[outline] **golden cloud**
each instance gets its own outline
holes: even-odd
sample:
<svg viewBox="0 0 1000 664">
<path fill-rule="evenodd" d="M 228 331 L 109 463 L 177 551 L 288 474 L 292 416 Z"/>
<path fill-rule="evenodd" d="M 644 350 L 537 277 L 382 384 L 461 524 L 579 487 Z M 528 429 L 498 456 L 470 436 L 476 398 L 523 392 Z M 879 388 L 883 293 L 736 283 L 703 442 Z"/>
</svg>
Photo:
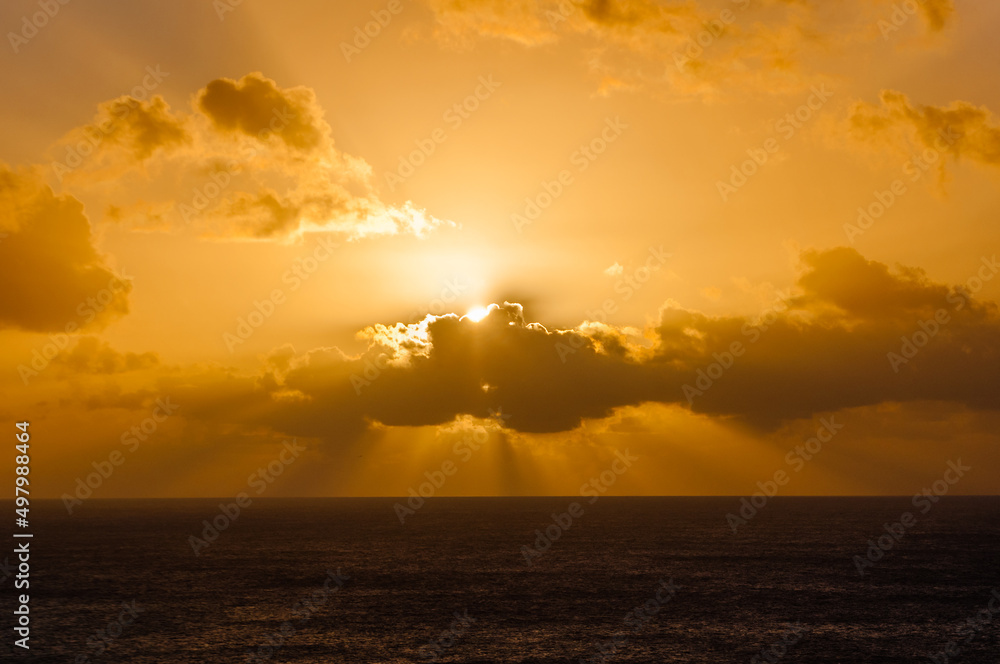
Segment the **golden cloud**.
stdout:
<svg viewBox="0 0 1000 664">
<path fill-rule="evenodd" d="M 602 90 L 640 85 L 664 86 L 677 95 L 715 95 L 726 89 L 748 89 L 771 92 L 792 92 L 816 82 L 814 74 L 802 65 L 809 56 L 833 53 L 838 46 L 882 40 L 878 25 L 888 21 L 893 30 L 901 29 L 892 20 L 892 11 L 903 11 L 889 0 L 858 0 L 835 6 L 809 0 L 734 0 L 730 2 L 633 0 L 560 0 L 505 2 L 494 0 L 426 0 L 435 17 L 434 37 L 447 44 L 469 45 L 476 37 L 503 38 L 529 47 L 577 36 L 591 40 L 586 63 L 602 79 Z M 939 33 L 950 21 L 954 10 L 952 0 L 923 0 L 918 4 L 928 30 Z"/>
<path fill-rule="evenodd" d="M 242 376 L 224 369 L 162 378 L 156 389 L 191 405 L 185 414 L 221 426 L 241 426 L 330 441 L 356 440 L 373 426 L 442 426 L 463 417 L 487 418 L 498 409 L 511 415 L 504 425 L 512 431 L 531 433 L 562 432 L 578 429 L 586 420 L 608 418 L 620 408 L 650 403 L 679 405 L 708 416 L 735 420 L 771 430 L 786 422 L 819 414 L 886 403 L 939 402 L 970 409 L 1000 410 L 995 380 L 1000 373 L 1000 316 L 996 304 L 975 299 L 972 294 L 1000 271 L 995 255 L 970 266 L 970 281 L 956 288 L 934 283 L 919 269 L 890 267 L 863 258 L 851 248 L 804 252 L 796 290 L 757 316 L 710 316 L 671 305 L 663 307 L 657 324 L 641 331 L 589 322 L 568 330 L 553 330 L 526 320 L 522 306 L 514 303 L 495 304 L 480 322 L 452 314 L 428 317 L 416 324 L 373 325 L 359 334 L 370 343 L 366 352 L 352 358 L 336 348 L 320 348 L 298 356 L 287 346 L 268 357 L 261 374 Z"/>
<path fill-rule="evenodd" d="M 1000 165 L 1000 121 L 988 108 L 957 100 L 946 106 L 914 105 L 905 94 L 891 90 L 882 90 L 878 105 L 859 101 L 851 107 L 848 118 L 849 130 L 855 138 L 866 143 L 876 141 L 888 144 L 902 151 L 908 151 L 915 147 L 924 150 L 932 150 L 955 158 L 966 157 L 987 165 Z"/>
<path fill-rule="evenodd" d="M 938 31 L 943 30 L 951 18 L 955 11 L 954 0 L 921 0 L 919 6 L 927 24 L 931 30 Z"/>
<path fill-rule="evenodd" d="M 113 272 L 95 249 L 89 222 L 80 201 L 69 195 L 56 195 L 43 181 L 39 173 L 27 170 L 14 171 L 0 164 L 0 271 L 0 289 L 4 294 L 0 302 L 0 326 L 39 332 L 70 332 L 86 328 L 98 328 L 127 313 L 131 283 Z"/>
<path fill-rule="evenodd" d="M 65 156 L 52 164 L 52 171 L 64 187 L 97 209 L 107 210 L 106 220 L 150 230 L 189 228 L 215 238 L 265 238 L 286 239 L 308 231 L 334 232 L 350 240 L 373 236 L 412 233 L 420 235 L 435 228 L 455 224 L 437 219 L 409 203 L 396 207 L 380 200 L 368 162 L 337 150 L 312 90 L 302 87 L 282 88 L 258 72 L 237 79 L 215 79 L 194 96 L 192 114 L 174 114 L 158 95 L 146 103 L 127 97 L 102 105 L 97 121 L 69 133 L 59 144 Z"/>
<path fill-rule="evenodd" d="M 91 336 L 79 338 L 75 346 L 71 349 L 54 357 L 51 364 L 62 369 L 67 374 L 87 374 L 94 375 L 123 373 L 150 369 L 160 365 L 159 355 L 153 352 L 137 353 L 128 352 L 122 353 L 115 350 L 108 343 Z"/>
<path fill-rule="evenodd" d="M 237 81 L 224 78 L 211 81 L 198 95 L 197 103 L 200 110 L 220 129 L 241 132 L 249 136 L 259 137 L 273 135 L 293 148 L 306 151 L 319 148 L 329 132 L 312 90 L 305 87 L 296 87 L 282 90 L 271 80 L 258 73 L 250 73 Z"/>
</svg>

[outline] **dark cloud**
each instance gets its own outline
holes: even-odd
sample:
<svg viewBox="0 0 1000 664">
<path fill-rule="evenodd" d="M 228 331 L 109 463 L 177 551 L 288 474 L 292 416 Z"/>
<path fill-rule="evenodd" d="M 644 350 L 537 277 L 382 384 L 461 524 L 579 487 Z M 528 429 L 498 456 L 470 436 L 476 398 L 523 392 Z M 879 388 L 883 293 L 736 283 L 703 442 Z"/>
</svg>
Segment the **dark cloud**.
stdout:
<svg viewBox="0 0 1000 664">
<path fill-rule="evenodd" d="M 495 305 L 481 323 L 453 315 L 429 316 L 417 324 L 376 325 L 361 332 L 372 344 L 361 357 L 349 357 L 333 347 L 296 356 L 287 346 L 267 360 L 263 374 L 249 377 L 220 371 L 194 379 L 178 377 L 159 388 L 192 405 L 187 415 L 332 441 L 355 440 L 375 423 L 392 426 L 442 425 L 466 415 L 487 419 L 496 408 L 510 414 L 504 425 L 519 432 L 558 432 L 576 429 L 584 419 L 609 417 L 617 408 L 648 403 L 681 404 L 696 412 L 772 429 L 787 421 L 842 409 L 894 402 L 937 401 L 975 409 L 1000 409 L 995 377 L 1000 374 L 1000 318 L 996 305 L 971 298 L 979 279 L 993 278 L 999 267 L 992 256 L 971 267 L 967 287 L 950 288 L 931 282 L 919 269 L 894 269 L 865 259 L 850 248 L 804 252 L 797 294 L 756 317 L 716 317 L 668 306 L 642 344 L 628 331 L 590 322 L 574 330 L 551 330 L 526 320 L 520 304 Z M 904 339 L 913 344 L 914 354 L 903 348 Z"/>
<path fill-rule="evenodd" d="M 934 31 L 939 31 L 945 28 L 955 11 L 954 0 L 922 0 L 918 4 L 929 28 Z"/>
<path fill-rule="evenodd" d="M 152 155 L 158 148 L 178 146 L 185 143 L 190 137 L 181 120 L 173 115 L 167 103 L 159 96 L 154 96 L 150 101 L 142 102 L 128 97 L 112 101 L 105 106 L 104 112 L 110 122 L 119 121 L 122 125 L 122 129 L 111 133 L 112 140 L 129 148 L 138 159 L 145 159 Z"/>
<path fill-rule="evenodd" d="M 795 300 L 796 305 L 815 311 L 822 311 L 827 304 L 835 307 L 832 316 L 842 316 L 847 320 L 875 320 L 885 318 L 901 318 L 904 322 L 911 321 L 915 315 L 927 314 L 941 305 L 949 294 L 949 287 L 930 282 L 923 270 L 915 268 L 900 268 L 895 273 L 885 264 L 867 260 L 853 249 L 838 248 L 822 252 L 812 250 L 802 253 L 801 260 L 807 270 L 798 281 L 805 294 Z"/>
<path fill-rule="evenodd" d="M 101 326 L 128 312 L 128 299 L 132 284 L 111 271 L 94 247 L 89 223 L 81 204 L 76 198 L 66 195 L 56 196 L 37 174 L 27 171 L 13 171 L 0 164 L 0 231 L 6 234 L 0 242 L 0 326 L 39 332 L 65 332 L 70 324 L 76 329 Z"/>
<path fill-rule="evenodd" d="M 274 134 L 289 146 L 298 150 L 309 151 L 320 147 L 328 130 L 312 90 L 305 87 L 280 89 L 275 82 L 256 72 L 245 75 L 237 81 L 225 78 L 212 80 L 198 96 L 198 106 L 218 128 L 230 131 L 237 131 L 253 137 L 259 137 Z"/>
</svg>

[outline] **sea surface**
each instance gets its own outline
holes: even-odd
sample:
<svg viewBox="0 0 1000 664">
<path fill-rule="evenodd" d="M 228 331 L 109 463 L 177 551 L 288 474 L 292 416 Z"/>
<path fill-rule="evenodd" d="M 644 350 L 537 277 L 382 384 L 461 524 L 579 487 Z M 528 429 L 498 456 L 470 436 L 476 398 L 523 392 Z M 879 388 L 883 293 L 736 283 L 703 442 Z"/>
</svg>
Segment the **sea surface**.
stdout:
<svg viewBox="0 0 1000 664">
<path fill-rule="evenodd" d="M 219 512 L 220 499 L 87 501 L 69 515 L 58 500 L 32 504 L 31 649 L 10 655 L 13 578 L 4 578 L 4 661 L 142 663 L 294 662 L 298 663 L 439 662 L 802 663 L 914 662 L 999 663 L 1000 654 L 1000 599 L 990 606 L 991 592 L 1000 596 L 1000 498 L 945 497 L 924 515 L 906 498 L 774 498 L 734 533 L 725 516 L 739 509 L 739 498 L 601 498 L 591 505 L 585 497 L 432 499 L 400 522 L 391 499 L 257 499 L 196 555 L 190 543 Z M 526 557 L 524 550 L 575 501 L 583 511 L 566 528 L 548 528 L 557 537 L 543 553 Z M 889 549 L 859 573 L 870 544 L 909 511 L 917 522 L 882 541 Z"/>
</svg>

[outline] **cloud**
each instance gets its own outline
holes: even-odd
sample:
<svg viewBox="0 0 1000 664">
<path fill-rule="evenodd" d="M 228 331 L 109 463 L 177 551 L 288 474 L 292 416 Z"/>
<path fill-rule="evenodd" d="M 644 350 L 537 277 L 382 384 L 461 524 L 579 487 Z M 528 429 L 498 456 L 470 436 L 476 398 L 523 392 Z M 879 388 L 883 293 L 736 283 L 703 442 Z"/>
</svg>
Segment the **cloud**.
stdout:
<svg viewBox="0 0 1000 664">
<path fill-rule="evenodd" d="M 713 302 L 717 302 L 721 300 L 722 296 L 722 291 L 718 287 L 712 286 L 702 288 L 699 292 L 705 297 Z"/>
<path fill-rule="evenodd" d="M 551 21 L 546 18 L 546 11 L 559 11 L 554 2 L 545 7 L 532 0 L 463 2 L 459 0 L 428 0 L 428 4 L 436 16 L 435 34 L 438 39 L 447 42 L 468 43 L 476 36 L 498 37 L 512 40 L 527 46 L 553 41 L 558 37 Z"/>
<path fill-rule="evenodd" d="M 64 374 L 87 374 L 106 375 L 145 370 L 160 366 L 160 358 L 156 353 L 150 352 L 143 353 L 121 352 L 116 351 L 106 342 L 92 336 L 80 337 L 73 348 L 54 357 L 51 365 L 64 369 Z"/>
<path fill-rule="evenodd" d="M 809 249 L 801 254 L 801 262 L 808 269 L 797 281 L 805 293 L 794 300 L 797 307 L 814 312 L 824 312 L 824 307 L 833 307 L 824 313 L 847 322 L 853 320 L 870 321 L 888 318 L 898 318 L 906 322 L 917 316 L 930 314 L 945 301 L 950 292 L 948 287 L 930 282 L 925 273 L 918 268 L 904 268 L 894 273 L 884 264 L 867 260 L 854 250 L 842 247 L 822 252 Z"/>
<path fill-rule="evenodd" d="M 658 3 L 647 0 L 589 0 L 581 3 L 564 0 L 502 2 L 494 0 L 428 0 L 428 4 L 435 14 L 438 38 L 446 39 L 450 37 L 468 38 L 475 35 L 506 38 L 527 45 L 537 45 L 559 39 L 563 31 L 594 31 L 607 36 L 616 35 L 624 39 L 638 40 L 651 33 L 680 34 L 680 20 L 695 20 L 707 15 L 690 3 Z"/>
<path fill-rule="evenodd" d="M 922 0 L 918 4 L 929 28 L 934 31 L 940 31 L 944 29 L 954 13 L 955 9 L 953 0 Z"/>
<path fill-rule="evenodd" d="M 426 0 L 435 17 L 434 34 L 441 43 L 468 47 L 478 37 L 507 39 L 529 47 L 577 38 L 587 39 L 586 60 L 592 72 L 601 79 L 601 90 L 642 86 L 665 87 L 675 94 L 713 96 L 732 89 L 790 93 L 816 82 L 816 69 L 806 63 L 814 57 L 825 57 L 848 45 L 884 41 L 876 25 L 890 19 L 893 10 L 901 11 L 891 0 L 854 0 L 836 5 L 813 0 L 735 0 L 731 2 L 632 0 L 562 0 L 503 2 L 495 0 Z M 921 13 L 928 31 L 939 32 L 951 21 L 954 8 L 951 0 L 921 0 Z"/>
<path fill-rule="evenodd" d="M 192 140 L 184 119 L 175 115 L 161 96 L 156 95 L 148 100 L 140 100 L 126 95 L 100 104 L 92 122 L 69 131 L 57 144 L 56 148 L 64 156 L 52 164 L 54 175 L 61 181 L 68 176 L 73 181 L 108 181 L 120 177 L 130 169 L 142 169 L 146 161 L 159 151 L 175 150 Z"/>
<path fill-rule="evenodd" d="M 544 2 L 496 2 L 492 0 L 427 0 L 435 15 L 435 36 L 439 41 L 464 47 L 472 44 L 477 36 L 507 39 L 528 47 L 579 37 L 588 41 L 586 65 L 601 81 L 602 92 L 615 88 L 629 88 L 644 84 L 667 85 L 676 92 L 684 94 L 702 92 L 710 75 L 706 64 L 718 62 L 723 50 L 728 54 L 729 49 L 717 48 L 713 59 L 698 60 L 695 66 L 681 72 L 672 55 L 681 49 L 718 14 L 688 2 L 659 3 L 648 0 L 589 0 L 582 2 L 555 0 Z M 721 77 L 713 65 L 711 74 Z"/>
<path fill-rule="evenodd" d="M 418 235 L 455 224 L 433 217 L 409 202 L 399 207 L 384 202 L 376 189 L 369 163 L 337 150 L 312 89 L 301 87 L 283 88 L 259 73 L 251 73 L 237 80 L 223 78 L 212 81 L 194 95 L 191 113 L 173 113 L 159 95 L 146 102 L 126 97 L 101 105 L 97 121 L 70 132 L 56 147 L 62 157 L 50 166 L 63 188 L 87 202 L 88 208 L 108 211 L 98 219 L 145 230 L 186 229 L 214 238 L 248 238 L 286 240 L 311 231 L 336 233 L 351 241 L 372 236 L 411 233 Z"/>
<path fill-rule="evenodd" d="M 5 235 L 0 243 L 0 326 L 36 332 L 63 332 L 70 325 L 80 328 L 98 328 L 127 313 L 131 283 L 114 274 L 94 247 L 90 225 L 80 202 L 72 196 L 54 194 L 36 171 L 14 170 L 0 164 L 0 229 Z"/>
<path fill-rule="evenodd" d="M 745 356 L 734 361 L 732 368 L 693 401 L 694 411 L 740 418 L 763 426 L 816 413 L 889 402 L 936 400 L 995 410 L 1000 404 L 1000 395 L 990 388 L 990 374 L 1000 369 L 1000 318 L 995 304 L 972 299 L 979 273 L 993 278 L 997 258 L 987 257 L 970 266 L 970 287 L 951 287 L 931 282 L 921 270 L 906 267 L 893 271 L 881 263 L 867 260 L 851 249 L 840 248 L 824 252 L 810 251 L 802 255 L 803 272 L 798 281 L 799 294 L 789 298 L 787 313 L 770 312 L 759 320 L 732 317 L 714 318 L 675 309 L 665 310 L 659 329 L 658 356 L 676 366 L 706 370 L 734 339 L 746 346 Z M 942 314 L 946 322 L 934 322 Z"/>
<path fill-rule="evenodd" d="M 156 388 L 192 405 L 187 415 L 207 421 L 327 440 L 331 444 L 359 439 L 372 427 L 445 425 L 462 417 L 488 418 L 497 408 L 510 415 L 505 424 L 512 431 L 531 433 L 569 432 L 588 420 L 608 417 L 623 407 L 652 403 L 679 405 L 697 413 L 772 430 L 786 422 L 819 414 L 886 403 L 943 402 L 958 408 L 1000 410 L 995 381 L 1000 372 L 1000 316 L 996 304 L 973 299 L 977 279 L 993 278 L 1000 267 L 993 256 L 970 268 L 970 282 L 961 288 L 934 283 L 920 269 L 890 267 L 864 258 L 851 248 L 803 252 L 796 290 L 758 316 L 710 316 L 672 304 L 663 307 L 657 323 L 642 331 L 586 321 L 572 330 L 551 329 L 527 320 L 519 303 L 495 304 L 480 322 L 454 315 L 428 316 L 417 324 L 374 325 L 359 332 L 369 349 L 352 357 L 333 347 L 296 354 L 289 346 L 276 351 L 257 375 L 243 376 L 221 369 L 166 379 Z"/>
<path fill-rule="evenodd" d="M 914 147 L 933 150 L 957 158 L 966 157 L 987 165 L 1000 166 L 1000 121 L 988 108 L 957 100 L 946 106 L 914 105 L 905 94 L 891 90 L 882 90 L 879 104 L 869 104 L 860 100 L 851 107 L 848 118 L 849 130 L 855 138 L 866 143 L 876 141 L 903 151 L 910 151 Z"/>
<path fill-rule="evenodd" d="M 329 128 L 324 121 L 312 90 L 305 87 L 298 87 L 282 90 L 271 80 L 258 73 L 250 73 L 238 81 L 225 78 L 213 80 L 198 95 L 198 106 L 217 128 L 229 131 L 238 131 L 250 136 L 258 136 L 272 133 L 292 148 L 307 151 L 319 148 L 324 140 Z"/>
<path fill-rule="evenodd" d="M 101 109 L 101 118 L 98 124 L 120 122 L 121 128 L 110 133 L 111 141 L 129 149 L 137 159 L 142 160 L 150 157 L 157 148 L 167 148 L 183 144 L 189 137 L 181 121 L 173 115 L 164 99 L 157 95 L 149 101 L 137 101 L 126 96 L 103 105 Z"/>
</svg>

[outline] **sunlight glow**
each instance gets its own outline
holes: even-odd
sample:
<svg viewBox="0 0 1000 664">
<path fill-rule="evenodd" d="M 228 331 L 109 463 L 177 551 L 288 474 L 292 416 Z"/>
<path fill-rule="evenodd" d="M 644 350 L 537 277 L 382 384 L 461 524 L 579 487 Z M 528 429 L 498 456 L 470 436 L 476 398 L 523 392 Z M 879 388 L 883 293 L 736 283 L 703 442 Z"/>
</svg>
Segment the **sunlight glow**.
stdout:
<svg viewBox="0 0 1000 664">
<path fill-rule="evenodd" d="M 489 312 L 487 308 L 481 306 L 477 306 L 472 308 L 466 313 L 465 317 L 475 322 L 479 322 L 487 316 Z"/>
</svg>

